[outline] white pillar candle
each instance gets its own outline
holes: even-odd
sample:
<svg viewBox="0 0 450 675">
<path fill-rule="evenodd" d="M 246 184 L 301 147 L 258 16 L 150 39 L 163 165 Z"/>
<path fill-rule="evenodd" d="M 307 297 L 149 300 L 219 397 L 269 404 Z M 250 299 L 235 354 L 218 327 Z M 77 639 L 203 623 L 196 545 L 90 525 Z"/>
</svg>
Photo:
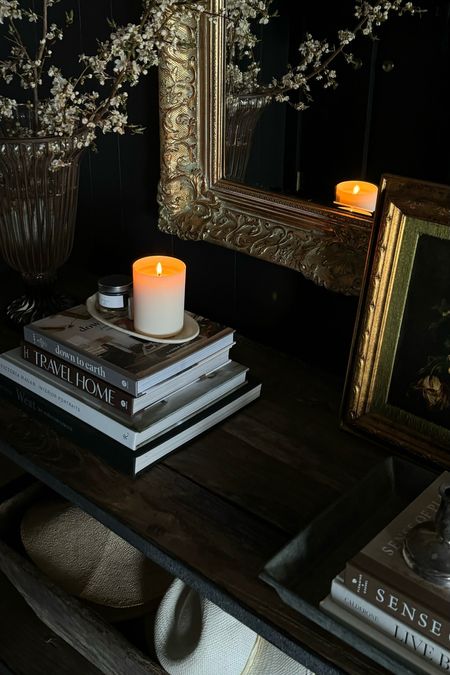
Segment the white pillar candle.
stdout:
<svg viewBox="0 0 450 675">
<path fill-rule="evenodd" d="M 185 278 L 186 268 L 184 262 L 175 258 L 166 256 L 148 256 L 133 262 L 133 316 L 135 330 L 146 335 L 158 337 L 169 337 L 181 331 L 184 321 Z"/>
<path fill-rule="evenodd" d="M 336 185 L 336 203 L 352 210 L 352 208 L 373 213 L 375 209 L 378 189 L 376 185 L 363 181 L 352 180 L 342 182 Z"/>
</svg>

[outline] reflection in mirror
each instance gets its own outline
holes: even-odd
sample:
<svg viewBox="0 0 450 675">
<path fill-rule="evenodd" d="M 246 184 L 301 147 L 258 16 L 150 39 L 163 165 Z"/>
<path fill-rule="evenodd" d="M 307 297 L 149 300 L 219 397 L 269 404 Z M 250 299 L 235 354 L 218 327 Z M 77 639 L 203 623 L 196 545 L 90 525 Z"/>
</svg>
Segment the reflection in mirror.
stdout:
<svg viewBox="0 0 450 675">
<path fill-rule="evenodd" d="M 443 122 L 448 85 L 448 22 L 450 0 L 422 0 L 428 9 L 424 15 L 401 16 L 380 26 L 381 40 L 363 39 L 358 47 L 359 69 L 340 62 L 337 90 L 314 88 L 314 100 L 306 111 L 299 112 L 281 103 L 253 107 L 248 119 L 258 117 L 244 183 L 225 177 L 241 169 L 241 158 L 233 166 L 224 154 L 226 142 L 225 34 L 227 12 L 233 7 L 246 6 L 258 0 L 204 0 L 207 11 L 199 20 L 182 12 L 169 17 L 167 28 L 180 39 L 176 50 L 162 47 L 159 71 L 160 93 L 161 164 L 159 229 L 186 239 L 207 241 L 296 270 L 308 279 L 335 292 L 356 295 L 360 289 L 373 218 L 343 211 L 334 205 L 334 185 L 346 179 L 366 179 L 373 183 L 386 171 L 448 183 L 448 128 Z M 320 36 L 334 35 L 337 26 L 352 24 L 339 16 L 351 6 L 351 0 L 326 4 L 326 13 L 318 3 L 279 3 L 280 15 L 264 26 L 257 47 L 263 68 L 276 56 L 285 59 L 275 72 L 281 73 L 292 45 L 308 30 Z M 275 47 L 267 40 L 272 26 L 282 33 L 270 35 Z M 309 15 L 300 21 L 300 11 L 306 4 Z M 280 137 L 273 139 L 275 128 Z"/>
<path fill-rule="evenodd" d="M 258 37 L 253 51 L 256 67 L 262 68 L 257 74 L 247 56 L 240 60 L 240 68 L 236 67 L 236 49 L 228 49 L 225 154 L 225 177 L 264 190 L 298 196 L 302 199 L 332 205 L 336 183 L 357 178 L 378 184 L 383 173 L 391 173 L 444 183 L 449 181 L 449 135 L 445 102 L 449 87 L 448 39 L 449 35 L 449 2 L 430 0 L 419 3 L 425 12 L 393 14 L 380 26 L 375 28 L 376 39 L 369 39 L 360 32 L 327 67 L 320 80 L 313 77 L 308 81 L 309 92 L 302 86 L 295 90 L 286 87 L 290 102 L 276 102 L 267 87 L 276 77 L 279 84 L 290 63 L 299 62 L 298 45 L 305 44 L 305 34 L 309 33 L 321 40 L 336 36 L 336 26 L 351 28 L 359 21 L 353 16 L 355 4 L 353 0 L 328 5 L 325 13 L 320 3 L 291 3 L 275 0 L 271 6 L 272 18 L 265 24 L 252 23 L 252 33 Z M 236 72 L 247 78 L 244 83 L 236 76 Z M 304 48 L 299 58 L 306 58 Z M 340 47 L 338 37 L 334 46 Z M 338 87 L 330 86 L 336 80 Z"/>
</svg>

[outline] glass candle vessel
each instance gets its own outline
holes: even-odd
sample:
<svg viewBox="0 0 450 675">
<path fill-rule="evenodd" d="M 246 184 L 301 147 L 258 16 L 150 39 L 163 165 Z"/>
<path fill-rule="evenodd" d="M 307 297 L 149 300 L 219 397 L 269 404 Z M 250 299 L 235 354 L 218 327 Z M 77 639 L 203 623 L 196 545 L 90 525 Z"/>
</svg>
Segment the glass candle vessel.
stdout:
<svg viewBox="0 0 450 675">
<path fill-rule="evenodd" d="M 180 260 L 167 256 L 148 256 L 133 262 L 133 316 L 135 330 L 144 334 L 157 337 L 171 337 L 182 330 L 184 322 L 184 306 L 186 265 Z"/>
<path fill-rule="evenodd" d="M 378 191 L 377 186 L 366 181 L 350 180 L 336 184 L 336 204 L 349 210 L 361 211 L 370 214 L 375 211 Z"/>
</svg>

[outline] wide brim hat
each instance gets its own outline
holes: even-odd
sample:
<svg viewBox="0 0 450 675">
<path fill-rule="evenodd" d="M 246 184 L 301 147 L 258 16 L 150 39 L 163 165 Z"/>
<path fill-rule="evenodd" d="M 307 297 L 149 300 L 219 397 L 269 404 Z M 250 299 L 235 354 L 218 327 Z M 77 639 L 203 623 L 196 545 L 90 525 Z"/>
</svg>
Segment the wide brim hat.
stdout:
<svg viewBox="0 0 450 675">
<path fill-rule="evenodd" d="M 127 618 L 144 612 L 163 596 L 173 578 L 161 568 L 149 560 L 139 551 L 105 526 L 79 508 L 64 500 L 56 497 L 37 502 L 26 511 L 21 523 L 21 538 L 27 554 L 39 569 L 68 593 L 106 610 L 111 620 Z"/>
<path fill-rule="evenodd" d="M 154 645 L 156 656 L 169 675 L 314 675 L 311 671 L 282 652 L 235 618 L 190 588 L 181 579 L 175 579 L 164 596 L 158 609 L 154 625 Z"/>
</svg>

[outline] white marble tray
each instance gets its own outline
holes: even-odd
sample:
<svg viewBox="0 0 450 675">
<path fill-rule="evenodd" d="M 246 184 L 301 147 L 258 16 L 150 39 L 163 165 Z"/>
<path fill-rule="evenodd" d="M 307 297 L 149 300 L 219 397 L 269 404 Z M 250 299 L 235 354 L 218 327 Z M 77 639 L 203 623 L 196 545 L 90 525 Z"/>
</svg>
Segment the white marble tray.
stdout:
<svg viewBox="0 0 450 675">
<path fill-rule="evenodd" d="M 87 298 L 86 307 L 89 314 L 105 325 L 110 326 L 116 330 L 141 339 L 157 343 L 178 344 L 187 342 L 195 338 L 199 333 L 199 325 L 189 312 L 184 312 L 184 324 L 182 330 L 178 333 L 172 336 L 165 338 L 153 336 L 135 331 L 132 320 L 127 318 L 121 317 L 119 313 L 112 314 L 109 316 L 99 311 L 97 303 L 97 293 Z"/>
</svg>

